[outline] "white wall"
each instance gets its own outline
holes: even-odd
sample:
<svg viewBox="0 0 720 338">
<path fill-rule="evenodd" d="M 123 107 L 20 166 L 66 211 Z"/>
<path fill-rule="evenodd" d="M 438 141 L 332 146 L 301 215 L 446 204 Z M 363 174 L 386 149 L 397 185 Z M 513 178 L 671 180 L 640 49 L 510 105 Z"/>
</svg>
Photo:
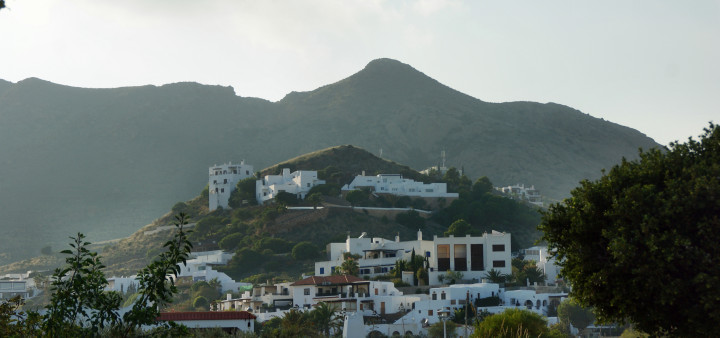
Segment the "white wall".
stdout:
<svg viewBox="0 0 720 338">
<path fill-rule="evenodd" d="M 209 211 L 215 210 L 219 207 L 228 208 L 228 202 L 231 192 L 235 189 L 237 182 L 243 179 L 254 176 L 253 166 L 245 164 L 243 160 L 239 165 L 237 164 L 228 163 L 218 166 L 209 167 Z"/>
</svg>

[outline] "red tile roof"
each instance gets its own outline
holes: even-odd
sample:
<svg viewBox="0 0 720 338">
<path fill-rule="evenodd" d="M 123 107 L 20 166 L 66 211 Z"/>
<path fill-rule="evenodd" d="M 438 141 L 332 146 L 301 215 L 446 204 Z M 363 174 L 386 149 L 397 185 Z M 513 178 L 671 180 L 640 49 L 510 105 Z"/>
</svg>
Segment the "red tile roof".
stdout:
<svg viewBox="0 0 720 338">
<path fill-rule="evenodd" d="M 357 282 L 366 281 L 363 279 L 355 276 L 347 275 L 334 275 L 332 276 L 312 276 L 296 282 L 290 285 L 292 286 L 303 285 L 332 285 L 351 284 Z"/>
<path fill-rule="evenodd" d="M 246 311 L 208 311 L 204 312 L 165 312 L 161 313 L 157 320 L 162 321 L 182 321 L 205 320 L 226 320 L 249 319 L 256 319 L 256 316 Z"/>
</svg>

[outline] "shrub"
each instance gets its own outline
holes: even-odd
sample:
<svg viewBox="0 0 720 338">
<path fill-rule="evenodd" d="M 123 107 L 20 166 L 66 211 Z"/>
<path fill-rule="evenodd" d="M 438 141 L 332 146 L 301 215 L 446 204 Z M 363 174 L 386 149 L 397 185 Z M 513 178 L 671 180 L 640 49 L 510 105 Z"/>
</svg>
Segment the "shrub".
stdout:
<svg viewBox="0 0 720 338">
<path fill-rule="evenodd" d="M 319 257 L 319 248 L 310 242 L 306 241 L 297 244 L 292 248 L 292 252 L 291 254 L 294 259 L 300 261 L 313 259 Z"/>
</svg>

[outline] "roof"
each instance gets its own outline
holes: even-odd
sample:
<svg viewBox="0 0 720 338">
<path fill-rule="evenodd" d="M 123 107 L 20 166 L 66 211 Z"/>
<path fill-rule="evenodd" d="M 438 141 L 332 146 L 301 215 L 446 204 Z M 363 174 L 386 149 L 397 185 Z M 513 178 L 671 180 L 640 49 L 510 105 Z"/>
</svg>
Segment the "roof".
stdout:
<svg viewBox="0 0 720 338">
<path fill-rule="evenodd" d="M 329 285 L 350 284 L 358 282 L 366 281 L 363 279 L 355 276 L 347 275 L 335 275 L 331 276 L 311 276 L 291 284 L 291 286 L 308 285 Z"/>
<path fill-rule="evenodd" d="M 256 316 L 246 311 L 208 311 L 204 312 L 165 312 L 161 313 L 157 320 L 162 321 L 182 321 L 205 320 L 227 320 L 250 319 L 256 319 Z"/>
</svg>

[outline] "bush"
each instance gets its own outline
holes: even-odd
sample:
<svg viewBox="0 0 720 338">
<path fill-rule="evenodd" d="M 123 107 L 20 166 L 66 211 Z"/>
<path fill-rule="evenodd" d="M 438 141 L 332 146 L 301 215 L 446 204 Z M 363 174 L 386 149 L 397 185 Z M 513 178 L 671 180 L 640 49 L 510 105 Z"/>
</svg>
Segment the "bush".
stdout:
<svg viewBox="0 0 720 338">
<path fill-rule="evenodd" d="M 244 235 L 240 233 L 233 233 L 221 239 L 218 244 L 220 248 L 226 251 L 231 251 L 235 249 L 242 239 L 243 239 Z"/>
<path fill-rule="evenodd" d="M 261 252 L 268 249 L 275 253 L 286 253 L 291 251 L 293 247 L 293 243 L 280 238 L 265 237 L 256 243 L 255 249 Z"/>
<path fill-rule="evenodd" d="M 207 310 L 209 310 L 209 302 L 206 298 L 202 296 L 199 296 L 195 298 L 193 302 L 193 307 L 197 309 L 200 308 Z"/>
</svg>

